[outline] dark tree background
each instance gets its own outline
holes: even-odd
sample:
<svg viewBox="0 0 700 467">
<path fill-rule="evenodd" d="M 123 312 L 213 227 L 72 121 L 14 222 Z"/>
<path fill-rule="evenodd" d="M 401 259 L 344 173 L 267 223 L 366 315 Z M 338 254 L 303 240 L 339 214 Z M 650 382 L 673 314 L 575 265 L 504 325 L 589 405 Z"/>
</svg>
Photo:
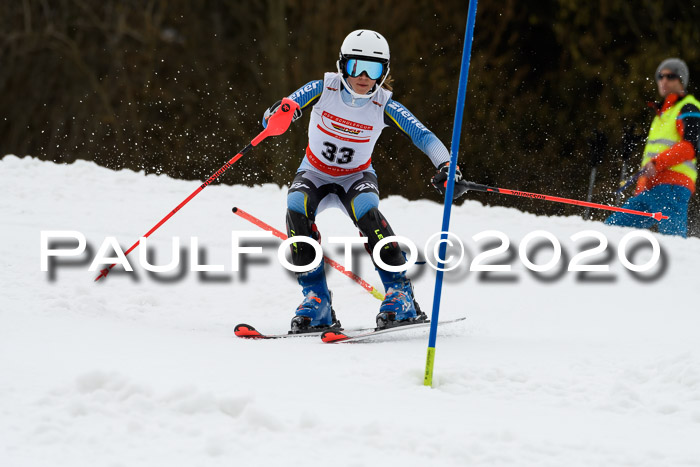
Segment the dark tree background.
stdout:
<svg viewBox="0 0 700 467">
<path fill-rule="evenodd" d="M 468 1 L 442 0 L 327 2 L 306 0 L 171 0 L 11 0 L 0 2 L 0 156 L 11 153 L 66 163 L 83 158 L 114 169 L 126 168 L 190 179 L 205 179 L 260 131 L 261 114 L 272 103 L 335 67 L 340 44 L 347 33 L 358 28 L 376 29 L 386 36 L 391 46 L 395 95 L 449 147 Z M 645 102 L 658 99 L 653 74 L 661 59 L 680 56 L 690 65 L 691 94 L 700 78 L 700 6 L 686 0 L 545 0 L 538 2 L 480 0 L 477 17 L 459 162 L 467 179 L 502 187 L 586 199 L 590 169 L 591 136 L 598 130 L 609 141 L 599 171 L 593 201 L 613 204 L 625 149 L 632 151 L 628 172 L 638 169 L 643 140 L 653 115 Z M 439 200 L 427 183 L 434 171 L 429 161 L 403 137 L 387 129 L 373 158 L 384 194 Z M 284 135 L 267 141 L 220 178 L 223 183 L 289 183 L 304 153 L 307 115 Z M 467 198 L 547 214 L 580 214 L 582 208 L 471 192 Z M 695 195 L 690 206 L 690 231 L 700 236 L 700 203 Z M 637 126 L 626 146 L 622 145 L 624 130 Z M 604 219 L 605 213 L 595 212 L 595 219 Z"/>
</svg>

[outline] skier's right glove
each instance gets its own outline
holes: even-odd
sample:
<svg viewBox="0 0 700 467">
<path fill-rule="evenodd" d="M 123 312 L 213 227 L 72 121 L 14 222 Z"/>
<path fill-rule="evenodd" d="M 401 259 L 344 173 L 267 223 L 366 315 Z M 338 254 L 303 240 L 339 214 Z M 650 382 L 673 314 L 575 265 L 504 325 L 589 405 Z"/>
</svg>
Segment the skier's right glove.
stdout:
<svg viewBox="0 0 700 467">
<path fill-rule="evenodd" d="M 277 110 L 280 105 L 282 101 L 278 101 L 265 111 L 262 122 L 263 129 L 267 127 L 267 123 L 271 115 Z M 298 109 L 297 107 L 292 118 L 292 122 L 293 122 L 302 116 L 302 113 L 299 107 Z"/>
<path fill-rule="evenodd" d="M 440 194 L 445 195 L 449 170 L 450 161 L 441 164 L 438 168 L 438 172 L 432 178 L 431 183 Z M 462 174 L 457 166 L 455 174 L 455 180 L 453 201 L 457 199 L 468 191 L 468 185 L 466 181 L 462 179 Z"/>
</svg>

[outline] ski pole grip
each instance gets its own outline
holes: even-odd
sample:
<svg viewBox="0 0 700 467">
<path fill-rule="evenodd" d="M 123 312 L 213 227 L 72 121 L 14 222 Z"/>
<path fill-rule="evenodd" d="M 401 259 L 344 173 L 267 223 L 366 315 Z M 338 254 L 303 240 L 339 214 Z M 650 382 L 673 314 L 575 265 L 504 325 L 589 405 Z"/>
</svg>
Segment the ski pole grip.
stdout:
<svg viewBox="0 0 700 467">
<path fill-rule="evenodd" d="M 475 191 L 486 192 L 488 191 L 488 187 L 484 185 L 478 184 L 474 182 L 473 182 L 468 181 L 464 183 L 465 187 L 466 185 L 467 191 Z"/>
<path fill-rule="evenodd" d="M 268 136 L 276 136 L 284 133 L 289 127 L 293 119 L 295 112 L 299 109 L 299 105 L 293 100 L 285 97 L 278 108 L 270 117 L 268 121 L 267 126 L 258 136 L 251 141 L 252 146 L 256 146 Z"/>
<path fill-rule="evenodd" d="M 642 174 L 642 171 L 640 170 L 632 176 L 623 184 L 621 184 L 622 186 L 616 190 L 615 195 L 618 195 L 625 191 L 627 188 L 638 180 Z"/>
</svg>

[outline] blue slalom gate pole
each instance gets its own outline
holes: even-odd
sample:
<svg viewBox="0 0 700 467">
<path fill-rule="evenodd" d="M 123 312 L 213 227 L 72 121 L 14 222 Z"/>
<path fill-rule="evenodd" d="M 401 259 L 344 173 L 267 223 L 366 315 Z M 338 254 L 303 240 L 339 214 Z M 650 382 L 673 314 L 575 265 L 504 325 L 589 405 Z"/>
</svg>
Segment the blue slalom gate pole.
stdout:
<svg viewBox="0 0 700 467">
<path fill-rule="evenodd" d="M 442 227 L 441 232 L 441 241 L 439 249 L 438 267 L 436 278 L 429 339 L 424 379 L 424 385 L 432 386 L 435 351 L 440 303 L 444 271 L 441 259 L 445 258 L 446 250 L 447 233 L 449 229 L 450 216 L 454 192 L 454 183 L 456 171 L 462 123 L 464 105 L 466 98 L 467 82 L 476 14 L 477 0 L 470 0 L 462 59 L 455 116 L 454 121 L 451 148 L 451 157 L 445 196 Z"/>
</svg>

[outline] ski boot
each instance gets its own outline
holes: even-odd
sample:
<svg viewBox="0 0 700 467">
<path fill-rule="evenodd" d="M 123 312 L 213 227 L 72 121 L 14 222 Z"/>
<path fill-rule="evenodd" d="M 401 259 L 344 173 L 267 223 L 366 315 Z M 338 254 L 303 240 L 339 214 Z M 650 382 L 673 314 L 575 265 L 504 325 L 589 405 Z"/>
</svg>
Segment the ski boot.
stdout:
<svg viewBox="0 0 700 467">
<path fill-rule="evenodd" d="M 384 285 L 386 292 L 386 296 L 380 307 L 380 310 L 376 318 L 377 329 L 381 329 L 409 324 L 423 322 L 427 320 L 427 315 L 421 311 L 419 305 L 414 299 L 413 288 L 410 281 L 406 276 L 405 271 L 399 272 L 391 272 L 377 269 Z"/>
<path fill-rule="evenodd" d="M 331 305 L 331 293 L 328 289 L 324 269 L 324 263 L 322 260 L 321 264 L 311 271 L 298 274 L 297 278 L 299 283 L 303 288 L 304 299 L 297 309 L 294 317 L 291 321 L 291 327 L 290 334 L 294 334 L 319 331 L 329 329 L 336 329 L 340 328 L 340 322 L 336 319 L 334 310 Z"/>
</svg>

